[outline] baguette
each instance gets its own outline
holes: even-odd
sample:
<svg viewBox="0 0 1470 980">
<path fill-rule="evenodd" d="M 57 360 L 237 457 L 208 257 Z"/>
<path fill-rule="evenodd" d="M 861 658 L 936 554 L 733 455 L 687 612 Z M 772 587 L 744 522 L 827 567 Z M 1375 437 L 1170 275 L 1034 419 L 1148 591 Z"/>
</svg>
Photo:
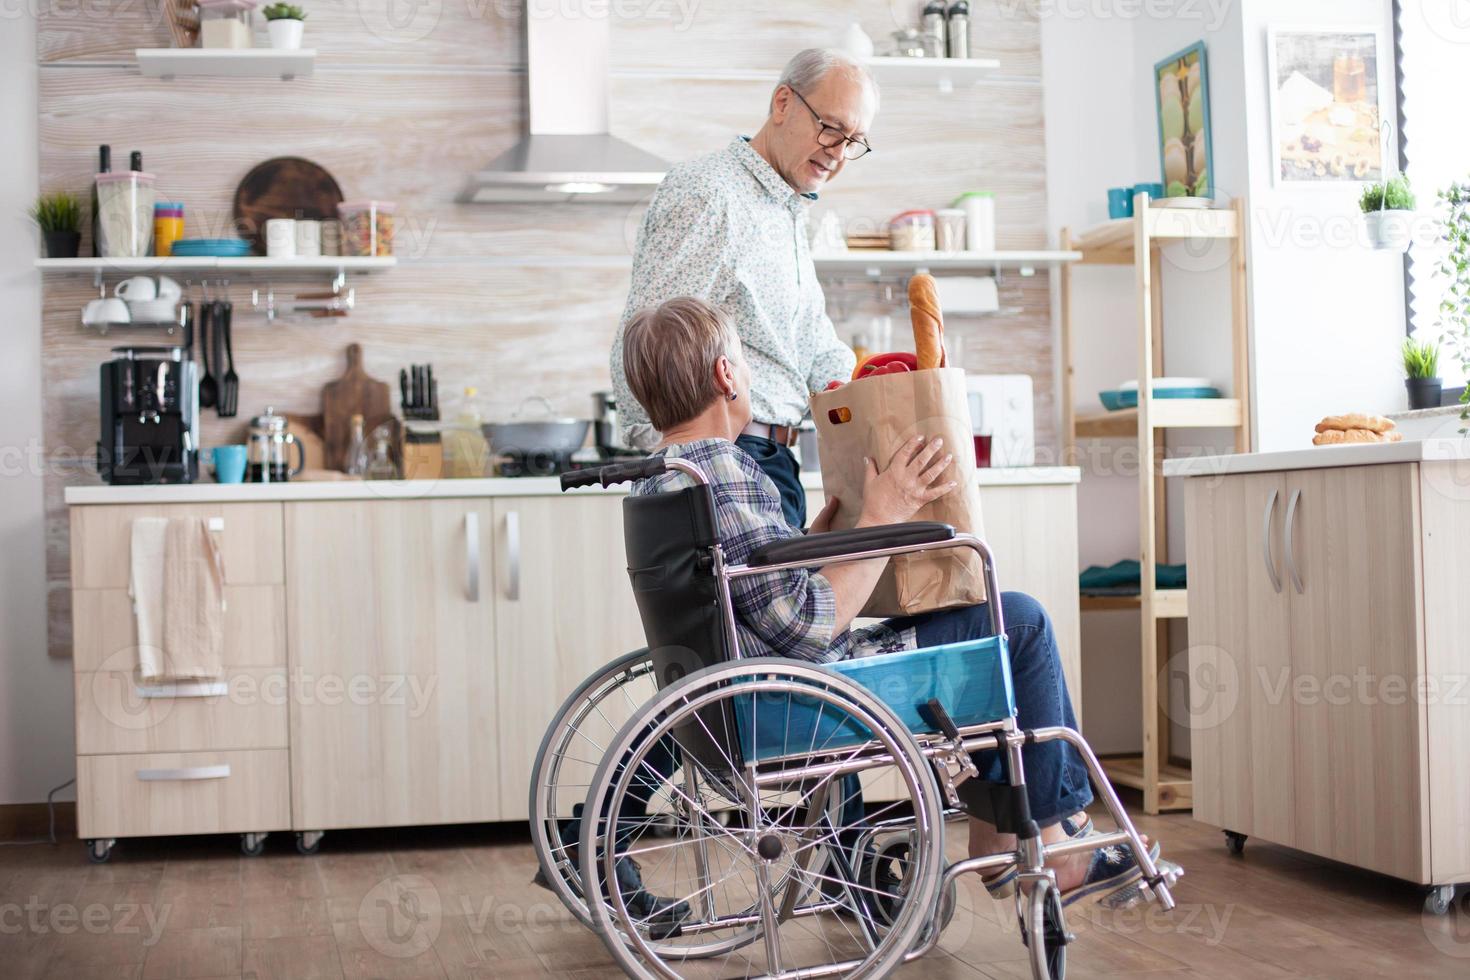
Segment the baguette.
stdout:
<svg viewBox="0 0 1470 980">
<path fill-rule="evenodd" d="M 920 273 L 910 277 L 908 293 L 917 359 L 917 367 L 921 370 L 946 366 L 946 361 L 943 340 L 943 324 L 935 281 L 931 275 Z"/>
</svg>

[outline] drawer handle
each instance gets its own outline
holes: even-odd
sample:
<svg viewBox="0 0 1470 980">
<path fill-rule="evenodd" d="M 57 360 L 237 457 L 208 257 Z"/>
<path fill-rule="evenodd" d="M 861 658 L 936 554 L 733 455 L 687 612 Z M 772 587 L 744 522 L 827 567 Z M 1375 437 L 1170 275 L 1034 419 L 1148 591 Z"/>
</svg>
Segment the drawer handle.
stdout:
<svg viewBox="0 0 1470 980">
<path fill-rule="evenodd" d="M 230 764 L 215 765 L 179 768 L 141 769 L 136 771 L 137 778 L 141 781 L 191 781 L 226 778 L 232 774 Z"/>
<path fill-rule="evenodd" d="M 1279 492 L 1273 488 L 1264 511 L 1262 538 L 1264 560 L 1268 574 L 1274 590 L 1279 595 L 1282 590 L 1282 583 L 1275 569 L 1275 563 L 1272 555 L 1271 532 L 1271 521 Z"/>
<path fill-rule="evenodd" d="M 1294 536 L 1293 531 L 1295 515 L 1299 500 L 1301 496 L 1302 489 L 1298 488 L 1293 491 L 1288 503 L 1284 528 L 1286 564 L 1293 584 L 1298 594 L 1304 593 L 1304 587 L 1296 563 L 1294 553 Z"/>
<path fill-rule="evenodd" d="M 226 695 L 229 689 L 228 682 L 206 682 L 194 681 L 145 686 L 135 685 L 135 696 L 142 699 L 187 698 L 205 698 Z"/>
<path fill-rule="evenodd" d="M 467 598 L 471 602 L 480 602 L 480 548 L 478 520 L 478 513 L 470 510 L 465 517 L 466 555 L 467 578 L 466 585 Z"/>
<path fill-rule="evenodd" d="M 512 601 L 519 601 L 521 586 L 521 549 L 519 516 L 517 511 L 509 511 L 506 515 L 506 524 L 508 555 L 508 569 L 507 598 Z"/>
</svg>

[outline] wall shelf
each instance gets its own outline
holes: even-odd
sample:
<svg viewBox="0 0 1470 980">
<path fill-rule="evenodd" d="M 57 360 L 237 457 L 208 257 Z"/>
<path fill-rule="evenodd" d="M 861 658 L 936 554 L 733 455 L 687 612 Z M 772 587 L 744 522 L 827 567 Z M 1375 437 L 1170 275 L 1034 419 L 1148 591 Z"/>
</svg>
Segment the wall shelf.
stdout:
<svg viewBox="0 0 1470 980">
<path fill-rule="evenodd" d="M 958 273 L 996 272 L 1006 268 L 1018 269 L 1024 277 L 1034 274 L 1035 268 L 1082 260 L 1082 252 L 1069 250 L 1049 250 L 970 252 L 854 250 L 843 253 L 814 254 L 813 259 L 819 276 L 842 273 L 866 275 L 871 278 L 911 274 L 920 271 Z"/>
<path fill-rule="evenodd" d="M 946 93 L 953 91 L 955 87 L 972 85 L 992 75 L 1002 65 L 997 59 L 971 58 L 966 59 L 944 58 L 915 58 L 890 56 L 865 58 L 864 64 L 880 86 L 933 86 Z"/>
<path fill-rule="evenodd" d="M 369 273 L 393 268 L 397 263 L 396 256 L 328 256 L 286 259 L 256 256 L 236 257 L 171 257 L 108 258 L 42 258 L 35 260 L 35 267 L 44 272 L 82 273 L 130 275 L 141 273 L 195 272 L 283 274 L 298 273 Z"/>
<path fill-rule="evenodd" d="M 1239 220 L 1234 209 L 1189 209 L 1151 206 L 1143 213 L 1150 241 L 1228 239 L 1238 238 Z M 1082 264 L 1132 264 L 1136 226 L 1135 218 L 1120 218 L 1103 223 L 1087 230 L 1072 240 L 1072 247 L 1082 251 Z"/>
<path fill-rule="evenodd" d="M 142 76 L 168 80 L 178 77 L 193 76 L 278 78 L 285 80 L 312 76 L 317 53 L 314 49 L 284 49 L 260 48 L 235 49 L 171 48 L 134 49 Z"/>
</svg>

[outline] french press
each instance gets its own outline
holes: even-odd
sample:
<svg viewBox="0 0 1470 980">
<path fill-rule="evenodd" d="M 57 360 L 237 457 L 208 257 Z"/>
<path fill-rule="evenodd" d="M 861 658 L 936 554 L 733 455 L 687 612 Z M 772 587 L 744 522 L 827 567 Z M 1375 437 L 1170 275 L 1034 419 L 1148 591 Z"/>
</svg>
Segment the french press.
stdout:
<svg viewBox="0 0 1470 980">
<path fill-rule="evenodd" d="M 287 431 L 288 419 L 275 413 L 273 407 L 268 407 L 264 413 L 251 419 L 248 440 L 248 481 L 261 483 L 284 482 L 301 472 L 305 465 L 305 447 Z M 290 467 L 288 445 L 295 446 L 298 462 L 294 469 Z"/>
</svg>

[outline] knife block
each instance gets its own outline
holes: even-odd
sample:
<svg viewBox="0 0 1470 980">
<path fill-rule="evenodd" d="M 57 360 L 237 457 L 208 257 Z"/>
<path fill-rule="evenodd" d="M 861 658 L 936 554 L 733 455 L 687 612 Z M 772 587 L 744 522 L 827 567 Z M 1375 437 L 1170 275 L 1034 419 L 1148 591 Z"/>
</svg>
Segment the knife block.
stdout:
<svg viewBox="0 0 1470 980">
<path fill-rule="evenodd" d="M 444 455 L 441 437 L 438 432 L 414 432 L 405 427 L 400 447 L 401 479 L 440 479 L 443 474 Z"/>
</svg>

